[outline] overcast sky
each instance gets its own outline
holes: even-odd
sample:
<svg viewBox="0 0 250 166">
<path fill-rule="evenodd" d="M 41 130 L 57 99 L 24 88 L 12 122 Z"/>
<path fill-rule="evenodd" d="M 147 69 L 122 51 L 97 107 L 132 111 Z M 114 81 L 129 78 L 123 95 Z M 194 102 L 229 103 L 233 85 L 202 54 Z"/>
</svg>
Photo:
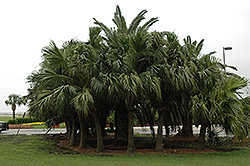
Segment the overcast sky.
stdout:
<svg viewBox="0 0 250 166">
<path fill-rule="evenodd" d="M 152 1 L 128 0 L 93 0 L 89 1 L 79 0 L 70 0 L 66 1 L 62 0 L 5 0 L 1 0 L 0 3 L 0 98 L 0 112 L 7 112 L 12 113 L 11 108 L 6 106 L 4 102 L 7 98 L 9 94 L 14 93 L 26 96 L 28 84 L 26 82 L 26 78 L 32 71 L 37 70 L 41 59 L 41 49 L 48 44 L 52 39 L 60 47 L 63 42 L 73 38 L 77 38 L 83 41 L 87 41 L 88 37 L 88 28 L 94 25 L 93 17 L 110 27 L 114 27 L 112 20 L 115 11 L 116 5 L 120 6 L 123 15 L 129 25 L 133 18 L 143 9 L 147 10 L 146 18 L 159 17 L 159 21 L 153 25 L 152 30 L 163 31 L 175 31 L 181 41 L 189 34 L 193 40 L 199 41 L 205 39 L 204 46 L 202 52 L 205 54 L 214 51 L 218 52 L 214 55 L 222 60 L 222 47 L 233 47 L 231 51 L 226 51 L 226 63 L 234 66 L 239 69 L 236 73 L 249 79 L 250 77 L 249 66 L 250 58 L 250 0 L 174 0 L 156 0 Z M 17 113 L 25 111 L 26 107 L 22 106 L 17 108 Z"/>
</svg>

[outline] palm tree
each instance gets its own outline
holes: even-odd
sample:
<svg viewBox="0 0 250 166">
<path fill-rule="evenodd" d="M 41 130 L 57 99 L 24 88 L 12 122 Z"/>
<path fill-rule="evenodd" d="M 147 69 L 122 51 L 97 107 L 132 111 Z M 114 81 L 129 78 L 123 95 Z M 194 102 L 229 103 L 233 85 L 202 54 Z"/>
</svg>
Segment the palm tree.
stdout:
<svg viewBox="0 0 250 166">
<path fill-rule="evenodd" d="M 15 94 L 11 94 L 8 96 L 8 100 L 5 101 L 5 103 L 8 107 L 10 104 L 13 112 L 13 119 L 15 119 L 15 115 L 16 105 L 21 106 L 19 105 L 24 104 L 26 103 L 20 95 Z"/>
<path fill-rule="evenodd" d="M 186 36 L 188 37 L 184 40 L 184 44 L 181 49 L 180 58 L 178 62 L 178 66 L 174 72 L 174 77 L 173 82 L 177 90 L 177 98 L 176 102 L 179 104 L 178 110 L 180 114 L 183 126 L 181 130 L 177 135 L 178 136 L 191 136 L 193 135 L 192 126 L 193 114 L 192 116 L 191 107 L 192 106 L 190 103 L 191 99 L 194 94 L 194 92 L 198 85 L 196 74 L 198 71 L 197 60 L 198 62 L 198 56 L 200 55 L 204 40 L 201 40 L 198 44 L 197 41 L 192 41 L 190 36 Z"/>
<path fill-rule="evenodd" d="M 193 101 L 192 106 L 194 121 L 195 125 L 201 125 L 201 127 L 197 150 L 204 150 L 204 146 L 205 138 L 206 128 L 212 125 L 217 124 L 222 125 L 225 129 L 233 134 L 242 138 L 247 135 L 247 130 L 245 130 L 243 126 L 247 126 L 248 122 L 244 123 L 244 114 L 242 111 L 242 107 L 237 95 L 239 93 L 238 90 L 247 85 L 247 80 L 238 76 L 233 75 L 228 77 L 222 68 L 222 66 L 215 57 L 211 56 L 214 52 L 210 53 L 210 54 L 202 56 L 199 60 L 198 67 L 199 69 L 196 77 L 199 83 L 198 89 L 198 93 L 193 96 L 192 101 Z"/>
<path fill-rule="evenodd" d="M 215 57 L 211 56 L 214 52 L 209 53 L 211 54 L 204 55 L 200 58 L 199 58 L 197 66 L 198 67 L 198 71 L 196 77 L 198 81 L 198 85 L 199 85 L 196 89 L 193 96 L 192 97 L 192 110 L 193 120 L 194 124 L 199 125 L 201 125 L 201 127 L 197 150 L 204 150 L 204 143 L 205 139 L 206 129 L 208 127 L 214 123 L 214 117 L 220 116 L 218 114 L 219 109 L 218 102 L 214 97 L 215 88 L 216 89 L 220 89 L 220 87 L 224 82 L 224 74 L 220 67 L 220 65 Z"/>
<path fill-rule="evenodd" d="M 243 108 L 238 95 L 242 93 L 238 91 L 241 90 L 239 89 L 246 87 L 248 84 L 248 80 L 243 77 L 242 77 L 234 75 L 227 78 L 225 84 L 222 86 L 221 91 L 216 91 L 216 96 L 218 101 L 219 98 L 221 102 L 219 103 L 221 108 L 221 115 L 219 119 L 219 123 L 225 128 L 226 132 L 227 133 L 231 133 L 241 139 L 245 138 L 249 133 L 248 134 L 249 129 L 245 126 L 249 126 L 249 122 L 246 118 L 246 114 L 244 114 Z"/>
<path fill-rule="evenodd" d="M 68 69 L 69 61 L 69 57 L 73 54 L 69 54 L 69 49 L 67 50 L 65 44 L 63 49 L 59 49 L 53 41 L 49 45 L 43 48 L 43 61 L 41 64 L 41 68 L 39 72 L 29 77 L 30 81 L 35 81 L 33 86 L 31 86 L 30 90 L 30 94 L 31 100 L 29 108 L 30 113 L 43 115 L 43 117 L 48 117 L 45 119 L 50 119 L 59 115 L 65 117 L 63 118 L 67 123 L 67 119 L 72 121 L 69 135 L 70 139 L 70 144 L 75 145 L 77 127 L 76 129 L 76 123 L 75 110 L 71 104 L 71 100 L 76 92 L 76 88 L 74 85 L 74 79 L 70 77 Z M 77 42 L 71 40 L 71 46 Z"/>
<path fill-rule="evenodd" d="M 140 22 L 145 18 L 144 16 L 147 11 L 145 10 L 141 11 L 135 18 L 131 23 L 129 27 L 127 27 L 125 20 L 121 13 L 119 6 L 117 6 L 113 21 L 116 25 L 117 29 L 116 30 L 107 28 L 104 24 L 94 19 L 96 24 L 104 31 L 105 35 L 106 41 L 110 49 L 108 53 L 108 63 L 110 66 L 110 70 L 107 76 L 108 80 L 108 90 L 109 98 L 113 98 L 111 102 L 117 103 L 114 105 L 125 105 L 127 109 L 128 121 L 122 119 L 127 117 L 125 116 L 116 119 L 121 119 L 122 122 L 127 122 L 128 129 L 123 131 L 119 130 L 124 128 L 120 126 L 117 126 L 117 131 L 118 135 L 127 135 L 118 133 L 121 132 L 128 131 L 128 153 L 134 153 L 133 128 L 134 105 L 138 99 L 138 93 L 140 93 L 142 86 L 141 81 L 139 75 L 133 68 L 135 65 L 135 55 L 132 51 L 131 40 L 132 36 L 137 32 Z M 158 20 L 157 18 L 152 18 L 141 27 L 146 32 L 150 26 Z M 117 110 L 116 115 L 121 116 L 119 115 Z"/>
<path fill-rule="evenodd" d="M 244 117 L 244 122 L 246 122 L 244 126 L 245 128 L 246 133 L 250 133 L 250 124 L 249 126 L 250 120 L 250 96 L 249 96 L 247 97 L 246 97 L 242 99 L 241 100 L 242 105 L 243 109 L 243 112 L 245 116 Z"/>
<path fill-rule="evenodd" d="M 48 112 L 53 109 L 56 114 L 60 114 L 68 116 L 67 120 L 69 120 L 70 132 L 69 136 L 70 140 L 70 145 L 76 145 L 76 121 L 79 116 L 81 130 L 81 134 L 86 133 L 85 131 L 86 127 L 84 126 L 85 122 L 82 122 L 86 116 L 93 115 L 97 134 L 97 151 L 104 151 L 100 121 L 100 111 L 97 102 L 94 102 L 100 94 L 96 85 L 98 85 L 96 81 L 101 78 L 103 67 L 104 67 L 101 54 L 103 47 L 98 44 L 93 38 L 100 39 L 97 35 L 101 31 L 95 28 L 90 30 L 91 36 L 89 43 L 84 43 L 79 41 L 73 40 L 64 43 L 62 49 L 57 48 L 54 42 L 51 42 L 50 45 L 43 49 L 44 55 L 43 53 L 44 60 L 42 63 L 42 70 L 40 74 L 41 80 L 43 85 L 47 85 L 38 95 L 38 100 L 31 104 L 32 110 L 42 110 Z M 80 142 L 80 146 L 84 148 L 84 142 Z M 90 44 L 100 48 L 95 49 Z M 82 134 L 82 138 L 87 136 Z M 81 141 L 85 141 L 87 140 L 81 139 Z"/>
<path fill-rule="evenodd" d="M 163 151 L 162 126 L 165 118 L 169 120 L 166 124 L 165 122 L 165 127 L 168 128 L 168 125 L 175 126 L 176 124 L 180 124 L 180 116 L 182 112 L 177 110 L 182 110 L 183 108 L 181 101 L 178 97 L 182 95 L 177 95 L 189 87 L 191 83 L 190 79 L 192 79 L 190 71 L 186 64 L 183 62 L 187 61 L 183 55 L 181 51 L 181 45 L 179 44 L 178 37 L 172 32 L 152 32 L 150 35 L 150 51 L 152 55 L 151 65 L 147 69 L 145 73 L 148 76 L 146 77 L 151 78 L 150 84 L 145 87 L 156 88 L 154 91 L 154 94 L 152 90 L 147 90 L 148 94 L 147 95 L 154 106 L 157 110 L 159 114 L 158 125 L 158 130 L 155 151 Z"/>
</svg>

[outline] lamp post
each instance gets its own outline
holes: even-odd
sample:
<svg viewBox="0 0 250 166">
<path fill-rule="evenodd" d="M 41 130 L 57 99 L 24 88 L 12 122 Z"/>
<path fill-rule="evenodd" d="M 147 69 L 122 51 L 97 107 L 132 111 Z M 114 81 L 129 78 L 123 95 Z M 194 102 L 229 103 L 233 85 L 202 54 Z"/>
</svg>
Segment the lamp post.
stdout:
<svg viewBox="0 0 250 166">
<path fill-rule="evenodd" d="M 225 50 L 232 50 L 232 47 L 223 47 L 223 60 L 225 66 Z M 226 67 L 225 70 L 226 72 Z"/>
</svg>

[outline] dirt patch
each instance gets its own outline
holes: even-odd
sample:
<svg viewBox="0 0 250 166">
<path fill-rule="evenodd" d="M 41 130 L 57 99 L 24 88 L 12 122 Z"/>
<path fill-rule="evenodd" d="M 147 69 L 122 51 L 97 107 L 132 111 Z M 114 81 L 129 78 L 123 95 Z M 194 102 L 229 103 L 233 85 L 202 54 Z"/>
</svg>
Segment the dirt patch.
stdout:
<svg viewBox="0 0 250 166">
<path fill-rule="evenodd" d="M 197 139 L 196 137 L 188 138 L 186 140 L 183 138 L 177 138 L 173 137 L 173 138 L 164 139 L 164 151 L 158 152 L 157 153 L 154 149 L 155 145 L 155 141 L 150 137 L 135 137 L 135 143 L 136 153 L 134 154 L 194 154 L 209 153 L 213 153 L 217 151 L 214 149 L 209 149 L 207 148 L 203 151 L 196 151 L 195 146 Z M 61 147 L 59 148 L 64 148 L 69 149 L 77 153 L 90 154 L 112 155 L 126 155 L 127 153 L 127 146 L 118 146 L 114 144 L 114 137 L 110 136 L 103 137 L 104 141 L 105 147 L 105 152 L 99 153 L 96 152 L 96 138 L 89 138 L 87 139 L 87 143 L 88 145 L 86 149 L 79 149 L 78 147 L 79 143 L 79 139 L 77 139 L 77 145 L 75 146 L 69 146 L 69 143 L 65 135 L 57 135 L 48 137 L 54 141 L 57 141 L 57 146 Z M 166 146 L 168 145 L 175 145 L 173 146 Z"/>
<path fill-rule="evenodd" d="M 184 141 L 189 142 L 198 141 L 198 137 L 192 136 L 184 136 L 186 137 L 182 136 L 175 136 L 168 138 L 165 140 L 172 141 Z"/>
<path fill-rule="evenodd" d="M 245 148 L 249 148 L 250 142 L 249 138 L 243 141 L 232 139 L 226 138 L 222 138 L 220 143 L 217 146 L 209 148 L 208 147 L 203 151 L 196 151 L 197 137 L 189 137 L 181 138 L 177 135 L 176 137 L 166 138 L 163 141 L 164 146 L 164 150 L 160 152 L 155 152 L 155 140 L 152 139 L 152 137 L 134 137 L 135 143 L 135 147 L 136 151 L 134 155 L 143 154 L 141 155 L 159 154 L 163 155 L 172 154 L 195 154 L 208 153 L 221 152 L 236 151 L 240 150 L 244 147 Z M 53 134 L 49 135 L 35 135 L 40 138 L 37 139 L 45 142 L 40 144 L 35 147 L 46 152 L 53 154 L 77 154 L 81 153 L 84 154 L 95 154 L 107 156 L 118 155 L 127 155 L 127 146 L 119 146 L 115 144 L 115 140 L 114 136 L 109 136 L 103 137 L 104 142 L 105 146 L 105 152 L 99 153 L 96 152 L 96 142 L 97 142 L 95 137 L 91 137 L 87 139 L 87 148 L 83 149 L 78 148 L 80 140 L 79 135 L 77 138 L 77 146 L 69 146 L 69 142 L 66 137 L 66 135 Z M 25 136 L 4 136 L 0 138 L 1 143 L 7 141 L 14 144 L 18 144 L 26 141 L 30 141 L 34 139 L 33 137 Z"/>
</svg>

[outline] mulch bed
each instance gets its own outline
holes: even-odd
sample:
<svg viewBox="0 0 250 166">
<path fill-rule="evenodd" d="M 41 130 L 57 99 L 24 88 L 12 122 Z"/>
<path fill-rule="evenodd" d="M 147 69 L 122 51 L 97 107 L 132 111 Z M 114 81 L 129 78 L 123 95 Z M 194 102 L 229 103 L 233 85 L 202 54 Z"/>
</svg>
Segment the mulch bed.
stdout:
<svg viewBox="0 0 250 166">
<path fill-rule="evenodd" d="M 15 124 L 9 124 L 9 129 L 19 129 L 19 126 L 21 125 Z M 23 125 L 22 124 L 21 129 L 33 129 L 33 127 L 31 126 Z"/>
<path fill-rule="evenodd" d="M 216 150 L 207 148 L 203 151 L 198 151 L 197 152 L 195 148 L 188 148 L 188 147 L 196 145 L 197 137 L 193 136 L 193 137 L 182 138 L 178 137 L 173 137 L 165 139 L 164 140 L 164 151 L 158 152 L 154 151 L 155 141 L 151 139 L 153 138 L 147 137 L 135 137 L 135 147 L 136 151 L 135 154 L 191 154 L 212 153 L 217 152 Z M 99 153 L 96 152 L 96 138 L 88 138 L 87 142 L 88 146 L 86 149 L 80 149 L 78 148 L 79 142 L 79 137 L 77 140 L 77 146 L 69 146 L 68 140 L 67 140 L 65 135 L 54 135 L 49 138 L 53 140 L 53 141 L 57 141 L 57 146 L 58 146 L 65 149 L 70 149 L 76 153 L 91 154 L 112 155 L 126 155 L 127 153 L 127 146 L 119 146 L 114 144 L 114 137 L 110 136 L 103 137 L 104 141 L 105 147 L 105 152 Z M 173 147 L 169 146 L 167 145 L 174 145 Z"/>
</svg>

